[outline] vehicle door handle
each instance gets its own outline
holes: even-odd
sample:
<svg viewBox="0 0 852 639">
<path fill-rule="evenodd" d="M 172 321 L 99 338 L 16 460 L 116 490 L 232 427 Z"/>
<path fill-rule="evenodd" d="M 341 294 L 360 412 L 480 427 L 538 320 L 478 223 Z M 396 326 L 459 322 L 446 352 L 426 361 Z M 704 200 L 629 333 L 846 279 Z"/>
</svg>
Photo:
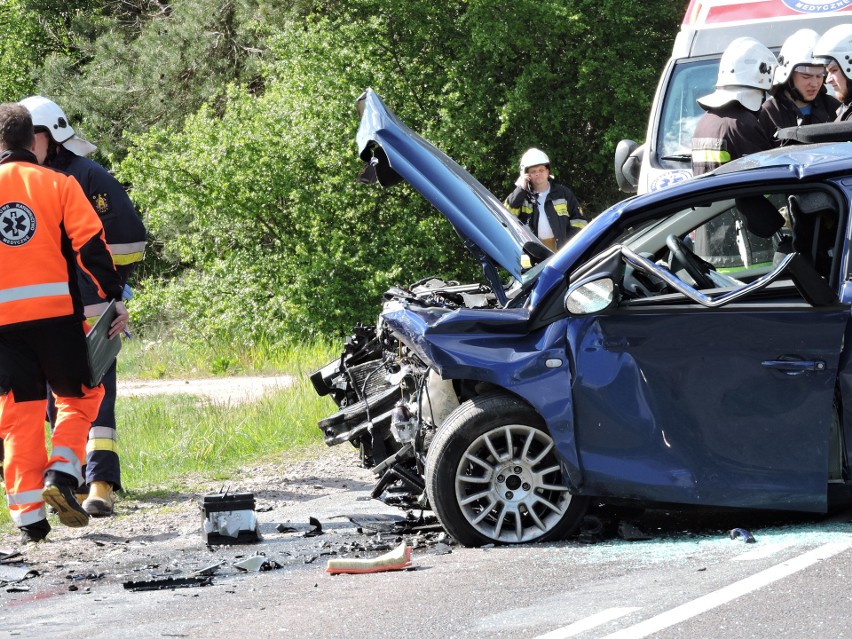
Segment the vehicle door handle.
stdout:
<svg viewBox="0 0 852 639">
<path fill-rule="evenodd" d="M 778 360 L 767 360 L 762 362 L 762 366 L 780 371 L 787 375 L 794 376 L 800 375 L 807 372 L 820 372 L 826 370 L 826 362 L 819 360 L 810 361 L 800 360 L 791 360 L 782 359 Z"/>
</svg>

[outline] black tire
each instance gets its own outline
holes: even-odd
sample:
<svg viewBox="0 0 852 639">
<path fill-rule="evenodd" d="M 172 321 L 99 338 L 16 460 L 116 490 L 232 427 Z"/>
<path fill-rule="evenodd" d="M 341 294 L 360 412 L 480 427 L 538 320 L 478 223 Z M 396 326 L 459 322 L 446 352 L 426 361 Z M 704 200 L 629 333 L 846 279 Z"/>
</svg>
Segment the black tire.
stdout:
<svg viewBox="0 0 852 639">
<path fill-rule="evenodd" d="M 515 397 L 503 394 L 490 394 L 473 398 L 456 409 L 440 427 L 428 451 L 425 473 L 427 493 L 431 507 L 448 534 L 464 546 L 478 546 L 486 544 L 518 544 L 562 539 L 576 529 L 588 507 L 589 498 L 572 496 L 567 490 L 552 440 L 541 417 L 530 407 Z"/>
</svg>

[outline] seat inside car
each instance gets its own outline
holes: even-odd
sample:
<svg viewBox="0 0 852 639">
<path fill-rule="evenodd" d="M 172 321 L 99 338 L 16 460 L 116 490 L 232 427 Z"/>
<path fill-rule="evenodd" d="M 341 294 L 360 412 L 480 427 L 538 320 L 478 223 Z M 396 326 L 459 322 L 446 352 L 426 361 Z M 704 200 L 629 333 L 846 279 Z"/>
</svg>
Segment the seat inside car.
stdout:
<svg viewBox="0 0 852 639">
<path fill-rule="evenodd" d="M 788 209 L 792 226 L 792 249 L 802 255 L 816 270 L 821 276 L 827 279 L 830 277 L 836 239 L 838 232 L 838 210 L 835 200 L 827 193 L 820 190 L 805 193 L 793 194 L 788 197 Z"/>
</svg>

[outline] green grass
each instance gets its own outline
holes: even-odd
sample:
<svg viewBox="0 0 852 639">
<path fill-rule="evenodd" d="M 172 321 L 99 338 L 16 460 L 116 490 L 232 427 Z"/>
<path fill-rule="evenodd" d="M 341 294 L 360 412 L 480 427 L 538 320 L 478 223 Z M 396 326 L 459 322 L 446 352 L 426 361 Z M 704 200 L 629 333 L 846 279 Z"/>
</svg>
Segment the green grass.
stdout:
<svg viewBox="0 0 852 639">
<path fill-rule="evenodd" d="M 222 349 L 208 350 L 195 346 L 167 341 L 127 339 L 119 357 L 119 380 L 247 374 L 291 374 L 297 379 L 292 387 L 270 392 L 258 401 L 237 405 L 218 403 L 188 395 L 168 395 L 133 398 L 118 397 L 116 409 L 123 484 L 128 491 L 125 498 L 172 490 L 187 490 L 187 483 L 213 479 L 226 479 L 242 468 L 318 445 L 323 441 L 316 422 L 336 408 L 330 398 L 317 396 L 307 377 L 309 373 L 339 355 L 339 346 L 319 343 L 278 349 L 265 345 L 235 352 Z M 0 530 L 11 532 L 12 526 L 3 495 L 0 499 Z M 217 370 L 225 360 L 234 362 L 223 369 Z"/>
</svg>

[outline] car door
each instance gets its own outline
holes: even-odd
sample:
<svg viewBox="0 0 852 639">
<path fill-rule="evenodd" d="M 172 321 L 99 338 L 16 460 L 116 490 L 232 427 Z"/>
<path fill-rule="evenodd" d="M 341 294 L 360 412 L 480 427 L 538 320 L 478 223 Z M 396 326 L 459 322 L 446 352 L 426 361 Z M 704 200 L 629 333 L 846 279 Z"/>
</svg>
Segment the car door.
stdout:
<svg viewBox="0 0 852 639">
<path fill-rule="evenodd" d="M 772 288 L 765 288 L 720 306 L 705 305 L 683 295 L 671 294 L 620 303 L 615 307 L 569 323 L 567 344 L 575 366 L 572 387 L 575 436 L 584 494 L 710 506 L 825 511 L 829 461 L 829 437 L 835 410 L 835 382 L 850 306 L 834 302 L 813 307 L 791 283 Z"/>
</svg>

